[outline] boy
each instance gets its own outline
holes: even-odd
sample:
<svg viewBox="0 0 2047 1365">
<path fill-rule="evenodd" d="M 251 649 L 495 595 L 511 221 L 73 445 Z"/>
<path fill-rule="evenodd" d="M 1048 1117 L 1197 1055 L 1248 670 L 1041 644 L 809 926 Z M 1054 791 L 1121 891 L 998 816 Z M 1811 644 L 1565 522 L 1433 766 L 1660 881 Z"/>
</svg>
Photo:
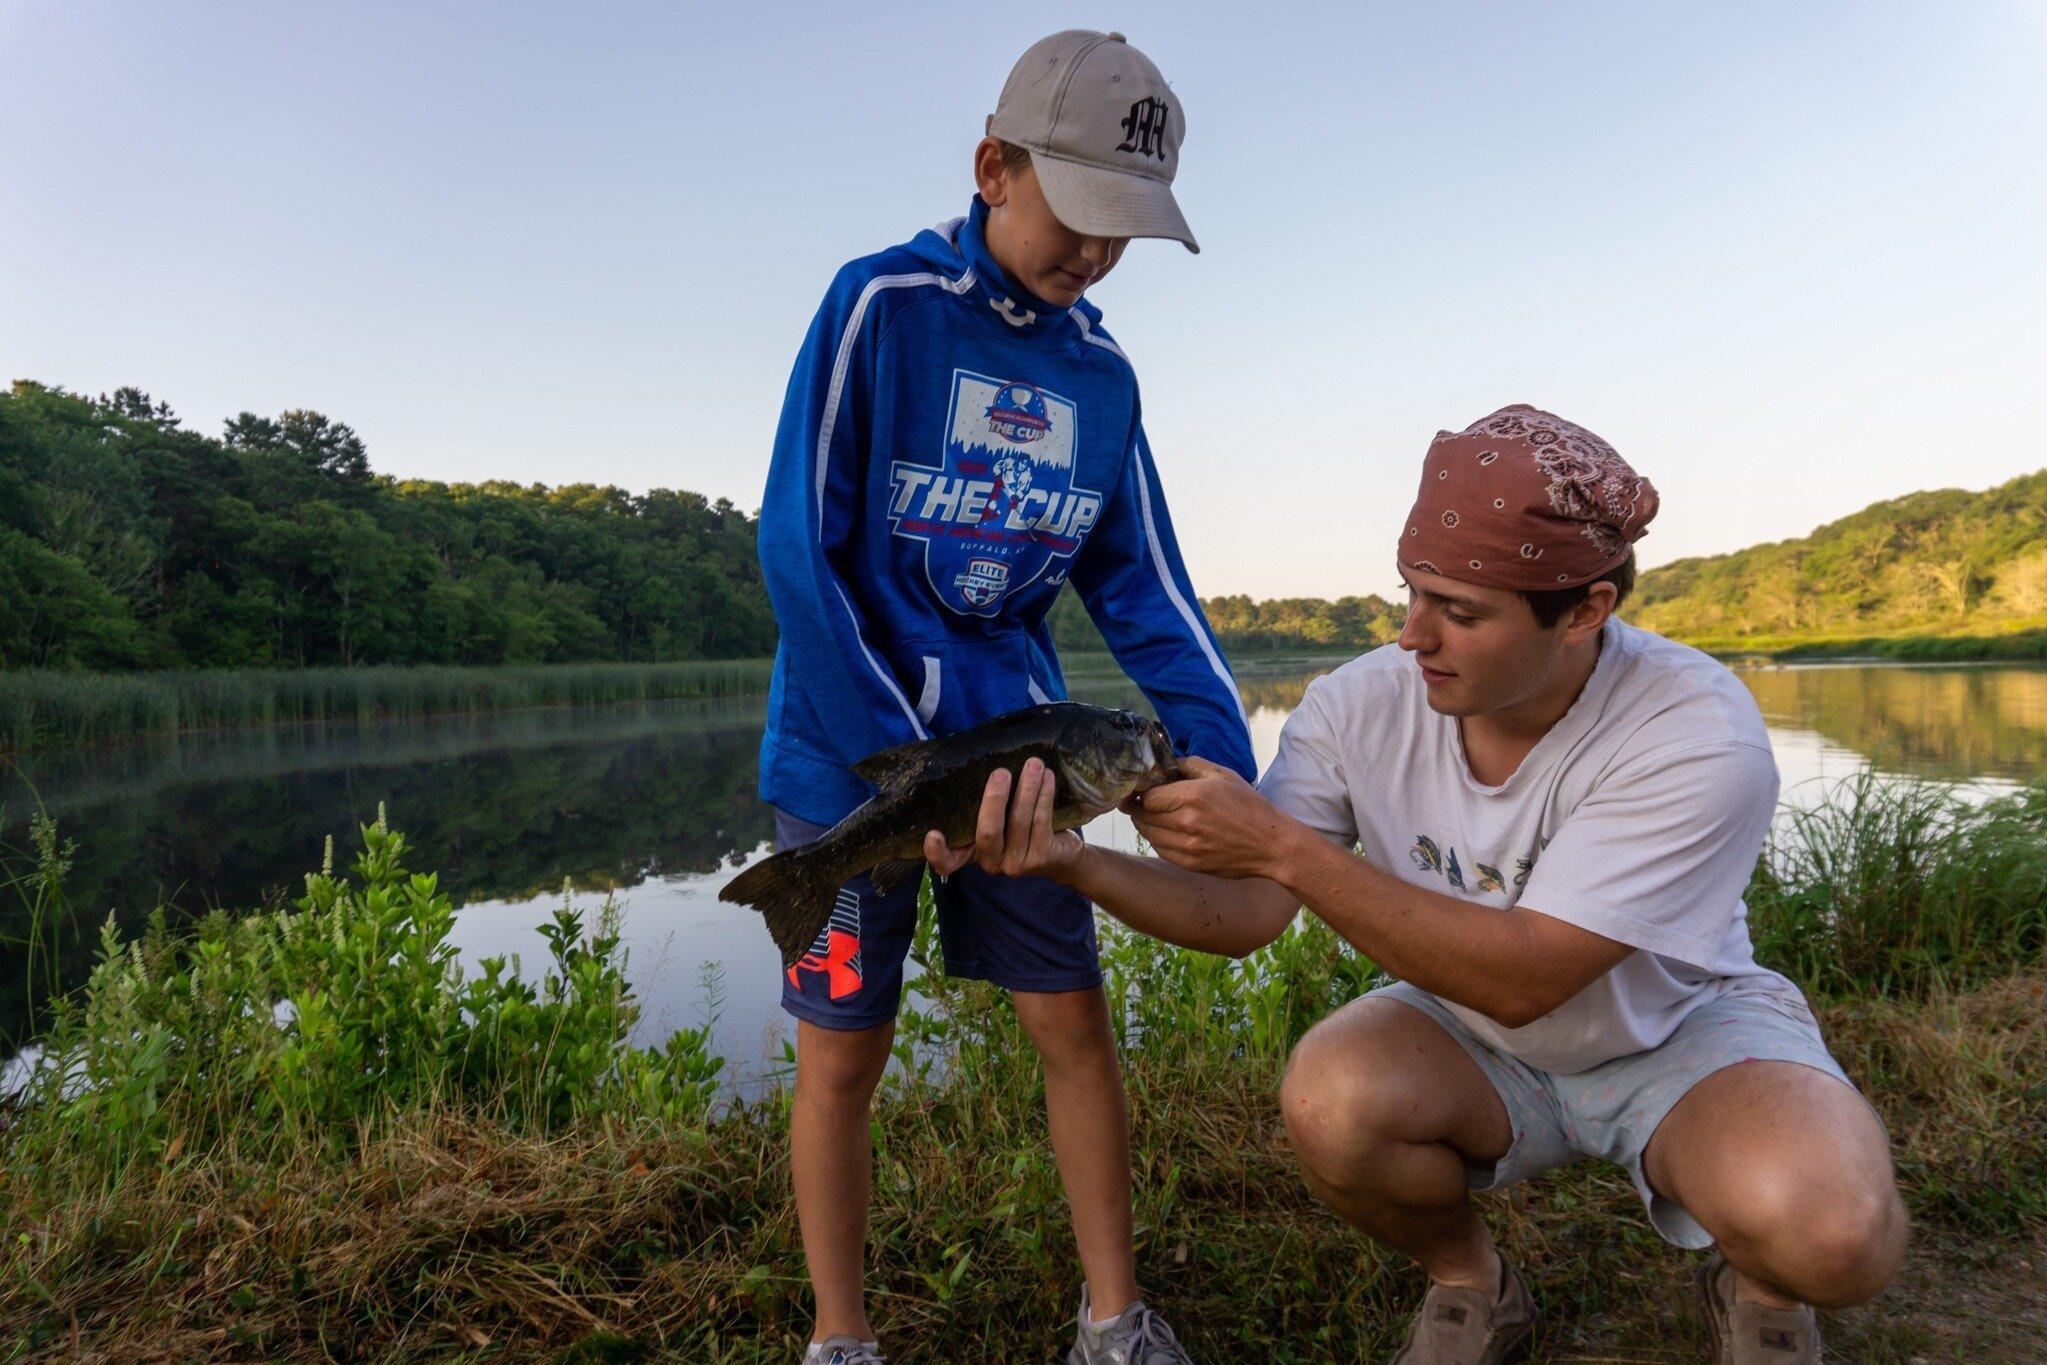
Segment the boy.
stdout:
<svg viewBox="0 0 2047 1365">
<path fill-rule="evenodd" d="M 1168 237 L 1198 249 L 1170 191 L 1184 126 L 1180 105 L 1153 64 L 1116 34 L 1066 30 L 1034 44 L 1014 66 L 973 160 L 978 192 L 966 216 L 841 269 L 812 325 L 788 389 L 762 509 L 759 550 L 781 633 L 761 754 L 760 795 L 776 808 L 779 848 L 813 839 L 872 794 L 850 766 L 880 749 L 953 732 L 1065 693 L 1045 614 L 1070 579 L 1126 672 L 1143 688 L 1182 751 L 1255 775 L 1241 702 L 1180 560 L 1144 432 L 1133 370 L 1082 295 L 1117 264 L 1131 236 Z M 1092 908 L 1083 896 L 1041 878 L 1001 878 L 970 868 L 936 888 L 946 971 L 1003 985 L 1045 1064 L 1048 1118 L 1085 1276 L 1073 1362 L 1186 1360 L 1168 1327 L 1138 1299 L 1132 1264 L 1127 1115 L 1097 958 Z M 818 1312 L 807 1361 L 865 1365 L 881 1361 L 860 1286 L 870 1183 L 869 1104 L 889 1052 L 918 887 L 913 878 L 882 896 L 864 875 L 843 887 L 831 924 L 786 976 L 782 1003 L 799 1020 L 792 1139 L 793 1190 Z"/>
</svg>

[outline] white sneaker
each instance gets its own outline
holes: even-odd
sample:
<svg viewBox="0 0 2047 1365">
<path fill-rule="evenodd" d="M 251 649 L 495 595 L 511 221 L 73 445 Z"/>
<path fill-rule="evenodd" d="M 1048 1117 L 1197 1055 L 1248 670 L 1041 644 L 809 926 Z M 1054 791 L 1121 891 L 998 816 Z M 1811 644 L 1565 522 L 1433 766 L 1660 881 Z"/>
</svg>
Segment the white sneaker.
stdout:
<svg viewBox="0 0 2047 1365">
<path fill-rule="evenodd" d="M 849 1335 L 836 1335 L 819 1342 L 810 1343 L 803 1359 L 803 1365 L 887 1365 L 876 1341 L 862 1342 Z"/>
<path fill-rule="evenodd" d="M 1084 1285 L 1079 1309 L 1076 1341 L 1067 1358 L 1068 1365 L 1193 1365 L 1190 1358 L 1162 1318 L 1140 1301 L 1134 1302 L 1113 1320 L 1098 1327 L 1093 1325 L 1087 1290 Z"/>
</svg>

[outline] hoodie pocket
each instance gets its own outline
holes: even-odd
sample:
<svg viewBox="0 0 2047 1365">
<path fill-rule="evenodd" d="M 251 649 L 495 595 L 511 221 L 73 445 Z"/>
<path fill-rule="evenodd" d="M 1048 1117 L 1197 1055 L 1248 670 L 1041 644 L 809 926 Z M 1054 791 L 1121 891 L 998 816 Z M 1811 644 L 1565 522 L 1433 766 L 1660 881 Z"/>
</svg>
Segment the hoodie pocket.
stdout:
<svg viewBox="0 0 2047 1365">
<path fill-rule="evenodd" d="M 932 725 L 942 696 L 943 672 L 941 659 L 934 655 L 922 655 L 921 659 L 923 667 L 923 680 L 915 707 L 916 712 L 927 728 Z"/>
<path fill-rule="evenodd" d="M 1049 694 L 1043 683 L 1032 675 L 1027 640 L 1022 634 L 967 640 L 908 640 L 899 642 L 891 652 L 891 664 L 902 691 L 929 732 L 934 735 L 956 733 L 1003 714 L 1033 705 Z"/>
</svg>

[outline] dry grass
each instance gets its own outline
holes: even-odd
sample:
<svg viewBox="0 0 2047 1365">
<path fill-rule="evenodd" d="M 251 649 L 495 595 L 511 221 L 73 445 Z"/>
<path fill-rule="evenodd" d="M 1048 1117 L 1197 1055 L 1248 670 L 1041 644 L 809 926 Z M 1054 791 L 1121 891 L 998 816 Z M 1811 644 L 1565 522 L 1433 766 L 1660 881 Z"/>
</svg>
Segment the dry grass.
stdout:
<svg viewBox="0 0 2047 1365">
<path fill-rule="evenodd" d="M 544 1139 L 444 1111 L 395 1117 L 348 1155 L 311 1148 L 291 1158 L 175 1153 L 103 1196 L 47 1205 L 14 1181 L 0 1186 L 8 1245 L 0 1255 L 0 1311 L 19 1360 L 418 1359 L 784 1361 L 798 1353 L 808 1311 L 784 1165 L 785 1111 L 774 1103 L 683 1133 L 591 1120 Z M 1822 1012 L 1831 1042 L 1890 1122 L 1918 1232 L 1907 1274 L 1882 1300 L 1829 1323 L 1831 1355 L 1864 1361 L 2047 1359 L 2042 1205 L 2047 1175 L 2047 974 L 2029 970 L 1964 995 L 1830 1007 Z M 1196 1047 L 1178 1059 L 1132 1056 L 1142 1279 L 1203 1357 L 1287 1361 L 1384 1359 L 1421 1288 L 1419 1278 L 1337 1223 L 1300 1187 L 1273 1105 L 1277 1063 L 1206 1057 Z M 1072 1314 L 1073 1264 L 1029 1064 L 1017 1061 L 963 1086 L 900 1085 L 878 1108 L 872 1284 L 879 1323 L 904 1361 L 950 1357 L 920 1343 L 980 1342 L 992 1355 L 1044 1360 Z M 1618 1171 L 1583 1167 L 1487 1201 L 1511 1253 L 1532 1271 L 1546 1315 L 1536 1360 L 1693 1360 L 1704 1350 L 1686 1279 L 1690 1259 L 1655 1240 Z"/>
</svg>

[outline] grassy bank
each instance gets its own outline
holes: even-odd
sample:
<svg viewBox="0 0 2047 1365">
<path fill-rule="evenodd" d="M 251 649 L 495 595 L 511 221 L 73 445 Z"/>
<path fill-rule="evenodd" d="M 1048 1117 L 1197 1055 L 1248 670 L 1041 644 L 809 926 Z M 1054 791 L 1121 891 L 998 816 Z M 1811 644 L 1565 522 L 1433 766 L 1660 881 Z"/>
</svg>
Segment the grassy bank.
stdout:
<svg viewBox="0 0 2047 1365">
<path fill-rule="evenodd" d="M 766 693 L 771 660 L 745 659 L 643 664 L 570 664 L 531 666 L 265 669 L 109 674 L 36 669 L 0 671 L 0 752 L 50 745 L 103 742 L 178 731 L 312 721 L 365 720 L 491 709 Z"/>
<path fill-rule="evenodd" d="M 2016 624 L 2012 628 L 1992 633 L 1916 634 L 1879 636 L 1849 635 L 1719 636 L 1683 637 L 1684 642 L 1726 659 L 1753 658 L 1784 662 L 1844 660 L 1870 660 L 1888 662 L 2047 662 L 2047 628 L 2036 621 Z"/>
<path fill-rule="evenodd" d="M 0 753 L 60 745 L 102 743 L 184 731 L 336 720 L 356 721 L 526 707 L 767 694 L 772 670 L 772 658 L 642 664 L 583 664 L 472 667 L 396 667 L 226 670 L 119 674 L 37 669 L 0 670 Z M 1113 655 L 1076 653 L 1063 660 L 1074 681 L 1095 682 L 1124 677 Z M 1341 660 L 1327 654 L 1273 654 L 1245 655 L 1244 664 L 1265 672 L 1297 665 L 1306 672 Z"/>
<path fill-rule="evenodd" d="M 209 920 L 194 938 L 108 945 L 90 987 L 60 1014 L 39 1079 L 0 1137 L 0 1319 L 22 1358 L 790 1360 L 808 1323 L 801 1257 L 787 1194 L 785 1097 L 721 1107 L 702 1032 L 681 1034 L 658 1054 L 623 1046 L 634 1013 L 607 927 L 559 917 L 547 980 L 521 985 L 496 966 L 462 980 L 448 959 L 449 912 L 431 877 L 407 872 L 402 838 L 373 827 L 350 875 L 316 875 L 296 915 Z M 1786 831 L 1753 885 L 1757 941 L 1812 992 L 1833 1045 L 1891 1124 L 1919 1240 L 1902 1287 L 1830 1325 L 1833 1354 L 1855 1360 L 2032 1358 L 2047 1349 L 2047 1330 L 2003 1321 L 2037 1286 L 2047 1236 L 2047 789 L 1972 809 L 1929 789 L 1867 786 Z M 1296 1361 L 1385 1358 L 1422 1285 L 1329 1216 L 1298 1184 L 1272 1099 L 1287 1050 L 1308 1025 L 1370 983 L 1372 968 L 1310 920 L 1246 964 L 1173 950 L 1111 929 L 1103 945 L 1133 1102 L 1141 1277 L 1203 1357 Z M 1067 1329 L 1077 1284 L 1030 1051 L 998 992 L 929 975 L 913 985 L 877 1116 L 872 1281 L 880 1327 L 896 1341 L 975 1342 L 991 1357 L 1042 1358 Z M 1586 1166 L 1487 1202 L 1509 1248 L 1533 1270 L 1547 1314 L 1537 1358 L 1697 1359 L 1704 1340 L 1681 1287 L 1688 1259 L 1656 1243 L 1618 1172 Z"/>
<path fill-rule="evenodd" d="M 0 671 L 0 753 L 63 744 L 100 743 L 173 732 L 329 720 L 360 720 L 536 706 L 766 694 L 773 662 L 770 658 L 645 664 L 573 664 L 537 666 L 266 669 L 114 674 L 35 669 Z M 1793 662 L 1844 659 L 1907 662 L 2047 662 L 2047 628 L 1996 635 L 1873 637 L 1735 637 L 1686 640 L 1723 658 Z M 1230 648 L 1225 648 L 1237 671 L 1264 676 L 1292 669 L 1320 671 L 1349 657 L 1308 646 L 1295 650 Z M 1110 654 L 1073 651 L 1061 659 L 1069 679 L 1082 683 L 1123 677 L 1120 667 Z M 1247 695 L 1258 686 L 1255 675 L 1244 682 Z"/>
</svg>

